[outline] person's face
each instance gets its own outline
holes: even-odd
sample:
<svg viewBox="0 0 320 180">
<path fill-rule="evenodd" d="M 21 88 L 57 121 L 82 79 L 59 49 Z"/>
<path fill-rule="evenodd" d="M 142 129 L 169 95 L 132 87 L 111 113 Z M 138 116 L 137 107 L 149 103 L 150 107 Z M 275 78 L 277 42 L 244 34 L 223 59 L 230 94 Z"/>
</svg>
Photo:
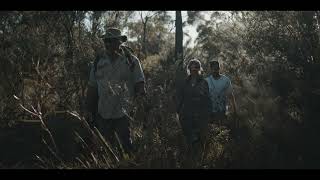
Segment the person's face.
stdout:
<svg viewBox="0 0 320 180">
<path fill-rule="evenodd" d="M 211 69 L 212 73 L 216 74 L 219 73 L 220 69 L 218 65 L 215 64 L 211 66 Z"/>
<path fill-rule="evenodd" d="M 113 38 L 111 39 L 106 39 L 104 40 L 105 46 L 106 48 L 112 50 L 110 51 L 115 51 L 119 49 L 119 45 L 120 46 L 122 42 L 117 38 Z"/>
<path fill-rule="evenodd" d="M 200 65 L 196 64 L 191 64 L 189 70 L 190 70 L 190 74 L 194 76 L 199 74 L 200 69 Z"/>
</svg>

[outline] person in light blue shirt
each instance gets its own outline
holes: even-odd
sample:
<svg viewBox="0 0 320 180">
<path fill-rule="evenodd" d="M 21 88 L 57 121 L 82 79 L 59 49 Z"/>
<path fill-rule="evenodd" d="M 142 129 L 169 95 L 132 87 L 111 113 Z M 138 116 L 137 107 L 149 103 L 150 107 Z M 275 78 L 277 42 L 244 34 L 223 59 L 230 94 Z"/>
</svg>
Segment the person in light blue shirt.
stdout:
<svg viewBox="0 0 320 180">
<path fill-rule="evenodd" d="M 210 74 L 206 79 L 207 82 L 209 87 L 209 94 L 212 105 L 211 108 L 211 112 L 210 116 L 211 122 L 219 122 L 220 126 L 224 120 L 225 121 L 226 117 L 227 105 L 230 104 L 232 108 L 233 113 L 237 114 L 237 111 L 235 99 L 232 86 L 231 81 L 227 76 L 220 73 L 220 65 L 218 61 L 211 61 L 210 64 Z"/>
</svg>

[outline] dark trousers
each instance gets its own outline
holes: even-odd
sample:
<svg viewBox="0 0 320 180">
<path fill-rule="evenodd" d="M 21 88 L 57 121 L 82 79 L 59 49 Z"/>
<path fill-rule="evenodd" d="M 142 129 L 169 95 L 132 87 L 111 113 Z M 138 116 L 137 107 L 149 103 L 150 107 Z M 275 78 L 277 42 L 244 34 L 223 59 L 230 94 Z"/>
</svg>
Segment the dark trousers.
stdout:
<svg viewBox="0 0 320 180">
<path fill-rule="evenodd" d="M 187 147 L 186 150 L 187 150 L 186 155 L 186 160 L 184 166 L 187 168 L 193 167 L 197 167 L 197 163 L 201 162 L 204 145 L 206 141 L 208 129 L 208 122 L 206 117 L 205 116 L 201 117 L 186 117 L 182 115 L 180 115 L 179 121 L 185 138 Z"/>
<path fill-rule="evenodd" d="M 98 115 L 97 120 L 97 127 L 106 140 L 112 144 L 110 145 L 116 146 L 119 144 L 115 134 L 116 133 L 125 152 L 129 153 L 133 151 L 132 141 L 130 135 L 130 126 L 129 121 L 130 119 L 126 116 L 120 117 L 122 118 L 110 119 L 105 119 Z"/>
<path fill-rule="evenodd" d="M 227 117 L 225 112 L 214 112 L 213 114 L 213 111 L 210 115 L 210 123 L 218 123 L 219 126 L 221 126 L 227 122 L 225 122 L 227 118 Z"/>
</svg>

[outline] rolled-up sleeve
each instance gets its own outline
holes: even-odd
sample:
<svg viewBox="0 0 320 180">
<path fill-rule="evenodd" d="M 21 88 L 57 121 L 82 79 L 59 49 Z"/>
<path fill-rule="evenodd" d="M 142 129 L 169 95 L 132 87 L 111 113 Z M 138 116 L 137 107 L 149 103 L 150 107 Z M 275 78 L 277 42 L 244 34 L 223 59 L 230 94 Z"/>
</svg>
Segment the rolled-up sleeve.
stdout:
<svg viewBox="0 0 320 180">
<path fill-rule="evenodd" d="M 90 70 L 89 77 L 88 85 L 93 87 L 97 87 L 97 83 L 94 73 L 94 67 L 93 62 L 90 66 Z"/>
</svg>

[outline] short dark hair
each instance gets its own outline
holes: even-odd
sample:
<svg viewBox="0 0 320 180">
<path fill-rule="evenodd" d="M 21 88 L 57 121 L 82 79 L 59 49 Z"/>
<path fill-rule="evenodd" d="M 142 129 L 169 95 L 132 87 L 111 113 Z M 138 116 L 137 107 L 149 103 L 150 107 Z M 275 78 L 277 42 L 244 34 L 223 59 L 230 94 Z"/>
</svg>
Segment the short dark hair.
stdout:
<svg viewBox="0 0 320 180">
<path fill-rule="evenodd" d="M 214 60 L 209 62 L 211 68 L 214 66 L 218 66 L 216 67 L 220 68 L 220 63 L 218 61 Z"/>
<path fill-rule="evenodd" d="M 107 38 L 103 39 L 104 43 L 112 43 L 116 41 L 118 41 L 123 42 L 121 38 Z"/>
</svg>

